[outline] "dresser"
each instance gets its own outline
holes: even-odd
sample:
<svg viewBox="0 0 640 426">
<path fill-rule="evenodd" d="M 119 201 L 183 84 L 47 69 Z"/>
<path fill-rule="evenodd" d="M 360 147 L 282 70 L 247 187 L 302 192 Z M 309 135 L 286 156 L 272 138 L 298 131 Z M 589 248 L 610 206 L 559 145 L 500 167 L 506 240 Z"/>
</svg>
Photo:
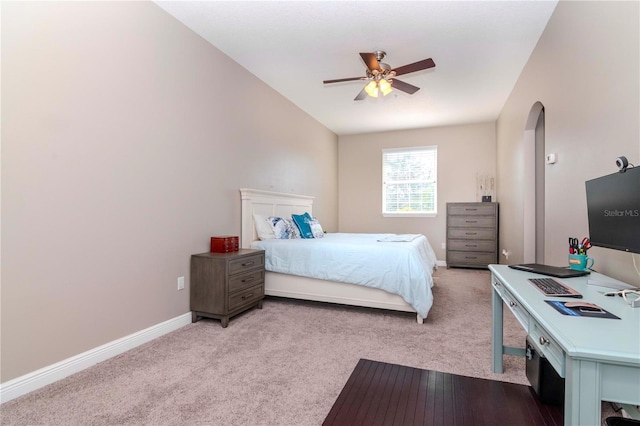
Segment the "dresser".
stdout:
<svg viewBox="0 0 640 426">
<path fill-rule="evenodd" d="M 498 203 L 484 202 L 472 203 L 447 203 L 446 259 L 447 267 L 487 268 L 489 264 L 498 263 Z"/>
<path fill-rule="evenodd" d="M 227 253 L 205 253 L 192 255 L 190 269 L 190 308 L 192 312 L 192 322 L 196 322 L 201 317 L 220 319 L 223 329 L 228 326 L 229 318 L 255 306 L 261 309 L 264 297 L 265 257 L 263 250 L 240 249 L 239 251 Z"/>
</svg>

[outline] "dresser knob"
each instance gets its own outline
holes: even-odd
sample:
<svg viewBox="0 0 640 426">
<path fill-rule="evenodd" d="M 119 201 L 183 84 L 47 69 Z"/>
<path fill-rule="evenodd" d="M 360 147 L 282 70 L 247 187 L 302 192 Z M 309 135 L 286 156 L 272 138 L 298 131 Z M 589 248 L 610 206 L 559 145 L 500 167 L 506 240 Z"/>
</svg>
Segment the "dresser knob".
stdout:
<svg viewBox="0 0 640 426">
<path fill-rule="evenodd" d="M 549 340 L 543 336 L 540 336 L 539 341 L 541 345 L 545 345 L 549 343 Z"/>
<path fill-rule="evenodd" d="M 512 307 L 518 306 L 517 305 L 515 301 L 514 301 L 512 301 L 508 304 Z"/>
</svg>

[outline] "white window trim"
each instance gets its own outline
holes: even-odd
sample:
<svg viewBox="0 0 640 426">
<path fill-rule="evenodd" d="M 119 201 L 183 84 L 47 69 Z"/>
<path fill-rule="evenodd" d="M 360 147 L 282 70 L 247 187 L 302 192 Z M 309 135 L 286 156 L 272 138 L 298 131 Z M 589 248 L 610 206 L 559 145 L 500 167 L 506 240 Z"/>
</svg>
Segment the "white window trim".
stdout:
<svg viewBox="0 0 640 426">
<path fill-rule="evenodd" d="M 424 217 L 437 217 L 437 211 L 433 213 L 383 213 L 382 216 L 385 217 L 413 217 L 417 218 Z"/>
<path fill-rule="evenodd" d="M 438 210 L 437 197 L 438 188 L 437 183 L 438 183 L 437 174 L 437 157 L 438 145 L 431 145 L 429 146 L 421 146 L 401 148 L 394 148 L 382 149 L 382 167 L 384 172 L 384 155 L 386 153 L 394 153 L 406 151 L 435 150 L 436 154 L 436 161 L 435 166 L 436 176 L 435 180 L 436 188 L 434 195 L 434 211 L 429 213 L 421 212 L 416 213 L 406 212 L 390 213 L 384 212 L 385 202 L 384 173 L 382 173 L 382 217 L 403 217 L 407 218 L 412 217 L 414 218 L 437 217 Z"/>
</svg>

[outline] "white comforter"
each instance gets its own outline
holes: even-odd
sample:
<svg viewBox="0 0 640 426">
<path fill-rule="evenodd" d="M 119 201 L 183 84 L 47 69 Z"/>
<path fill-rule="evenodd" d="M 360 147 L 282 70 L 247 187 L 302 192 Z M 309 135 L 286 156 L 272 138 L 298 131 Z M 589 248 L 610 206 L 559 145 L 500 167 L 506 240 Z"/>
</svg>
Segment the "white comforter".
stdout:
<svg viewBox="0 0 640 426">
<path fill-rule="evenodd" d="M 436 262 L 435 254 L 426 237 L 422 235 L 412 238 L 401 238 L 411 241 L 380 241 L 395 234 L 373 234 L 331 233 L 317 239 L 273 239 L 253 242 L 251 248 L 266 250 L 265 265 L 267 271 L 310 277 L 319 279 L 357 284 L 381 289 L 399 295 L 416 310 L 421 317 L 426 318 L 433 303 L 431 288 L 433 284 L 432 275 Z"/>
</svg>

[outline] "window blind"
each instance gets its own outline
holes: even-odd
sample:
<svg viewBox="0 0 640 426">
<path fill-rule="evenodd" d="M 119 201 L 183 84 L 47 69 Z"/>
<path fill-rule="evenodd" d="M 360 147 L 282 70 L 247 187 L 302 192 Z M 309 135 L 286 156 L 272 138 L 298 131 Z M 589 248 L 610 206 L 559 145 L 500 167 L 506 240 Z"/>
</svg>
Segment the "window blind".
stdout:
<svg viewBox="0 0 640 426">
<path fill-rule="evenodd" d="M 397 149 L 383 149 L 383 214 L 394 215 L 408 215 L 435 214 L 437 210 L 437 146 Z"/>
</svg>

